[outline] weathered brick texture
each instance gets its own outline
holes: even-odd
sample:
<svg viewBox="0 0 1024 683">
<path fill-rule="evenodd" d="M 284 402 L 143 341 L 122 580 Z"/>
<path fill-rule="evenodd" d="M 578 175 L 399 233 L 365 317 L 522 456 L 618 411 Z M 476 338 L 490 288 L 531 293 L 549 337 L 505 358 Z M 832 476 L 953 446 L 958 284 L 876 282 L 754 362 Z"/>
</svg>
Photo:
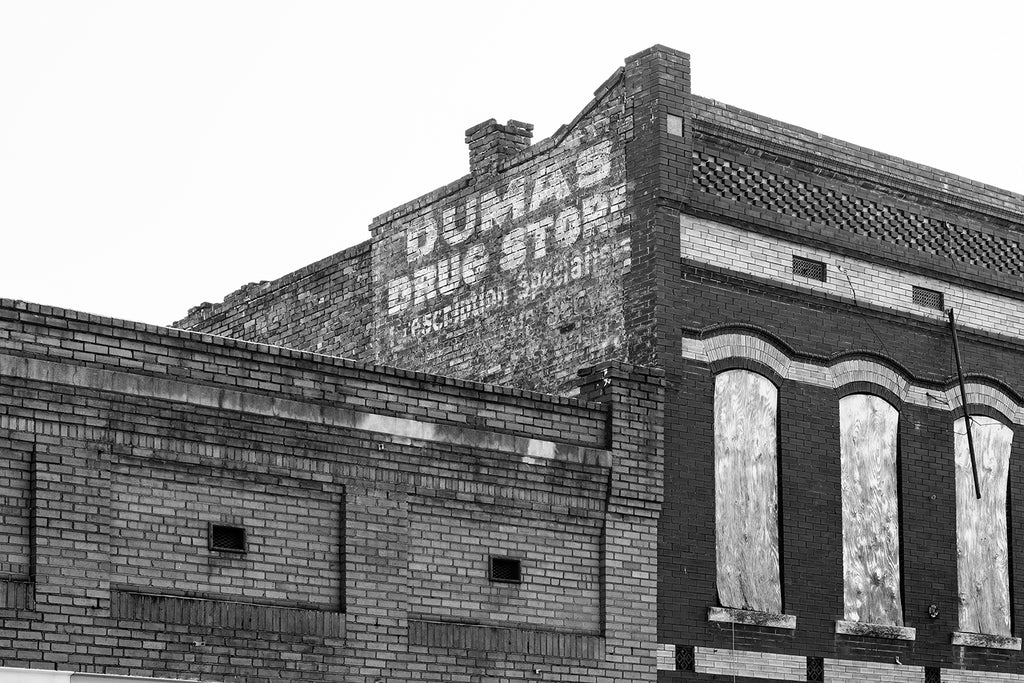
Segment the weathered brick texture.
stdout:
<svg viewBox="0 0 1024 683">
<path fill-rule="evenodd" d="M 600 487 L 600 457 L 580 453 L 571 480 L 544 500 L 528 498 L 529 513 L 562 511 L 581 545 L 550 559 L 552 567 L 578 560 L 580 613 L 570 632 L 517 637 L 487 615 L 477 627 L 440 621 L 494 601 L 478 584 L 467 603 L 430 604 L 427 591 L 407 598 L 414 649 L 454 676 L 515 679 L 533 653 L 573 652 L 587 662 L 624 653 L 642 662 L 662 644 L 662 680 L 772 679 L 863 680 L 968 680 L 1018 680 L 1024 673 L 1020 653 L 952 643 L 957 623 L 956 523 L 951 423 L 960 412 L 946 313 L 914 299 L 915 286 L 939 292 L 956 311 L 972 412 L 1007 418 L 1016 432 L 1010 466 L 1011 514 L 1022 480 L 1024 361 L 1022 296 L 1024 197 L 692 95 L 688 55 L 656 45 L 630 57 L 572 123 L 531 148 L 528 124 L 487 121 L 467 131 L 472 173 L 374 220 L 371 243 L 358 258 L 358 287 L 330 284 L 341 263 L 240 293 L 220 306 L 195 312 L 181 326 L 474 379 L 607 400 L 619 382 L 614 363 L 576 382 L 577 369 L 616 360 L 664 372 L 664 416 L 644 429 L 657 436 Z M 709 622 L 709 608 L 716 607 L 713 393 L 715 373 L 733 366 L 759 371 L 779 386 L 780 550 L 784 610 L 795 622 L 759 616 Z M 838 397 L 848 391 L 870 391 L 898 404 L 902 604 L 914 641 L 835 632 L 844 612 Z M 429 421 L 440 409 L 451 422 L 507 436 L 529 434 L 591 449 L 634 438 L 629 422 L 645 420 L 632 396 L 617 398 L 606 424 L 578 406 L 516 393 L 480 394 L 476 385 L 445 383 L 413 395 L 416 374 L 331 382 L 300 371 L 302 394 Z M 452 574 L 485 556 L 468 538 L 494 525 L 461 489 L 430 486 L 455 498 L 408 496 L 395 538 L 416 548 L 414 566 L 443 566 Z M 32 328 L 0 339 L 26 358 L 90 354 L 98 367 L 147 375 L 159 357 L 127 345 L 112 363 L 104 336 L 71 327 L 56 347 L 37 344 Z M 16 509 L 25 498 L 37 448 L 45 460 L 51 447 L 17 432 L 1 443 L 12 450 L 9 500 Z M 1024 521 L 1010 514 L 1013 622 L 1024 616 Z M 9 522 L 9 586 L 28 580 L 28 519 L 13 513 Z M 453 532 L 461 540 L 442 550 L 408 538 L 422 525 L 406 513 L 421 510 L 425 532 L 448 519 L 465 519 Z M 166 373 L 220 375 L 206 347 L 188 347 Z M 243 361 L 221 380 L 293 396 L 293 384 L 250 376 Z M 543 484 L 532 479 L 520 486 L 490 482 L 476 494 L 492 506 L 509 490 L 518 496 Z M 642 610 L 654 580 L 646 571 L 657 554 L 657 633 L 650 632 Z M 521 545 L 525 500 L 518 499 L 504 541 Z M 590 590 L 597 542 L 602 580 L 595 623 Z M 822 264 L 820 278 L 793 271 L 794 256 Z M 594 541 L 594 503 L 606 497 L 602 536 Z M 533 600 L 546 619 L 553 595 L 541 592 Z M 567 669 L 540 667 L 547 676 L 577 676 Z M 625 623 L 644 630 L 614 641 Z M 82 483 L 98 491 L 109 485 L 102 478 Z M 602 622 L 603 640 L 585 630 Z M 684 665 L 667 667 L 670 649 Z M 351 309 L 332 308 L 335 294 Z"/>
<path fill-rule="evenodd" d="M 630 262 L 622 129 L 627 124 L 621 74 L 610 78 L 576 120 L 549 139 L 522 151 L 511 149 L 485 163 L 474 161 L 471 175 L 377 218 L 373 223 L 374 357 L 378 362 L 548 391 L 568 389 L 579 367 L 622 354 L 622 277 Z M 472 151 L 489 139 L 505 136 L 507 127 L 485 122 L 467 132 Z"/>
<path fill-rule="evenodd" d="M 270 282 L 251 283 L 230 294 L 219 304 L 204 303 L 190 310 L 188 315 L 173 326 L 228 337 L 362 360 L 366 360 L 372 321 L 370 306 L 371 284 L 370 243 L 362 243 Z"/>
<path fill-rule="evenodd" d="M 0 673 L 11 667 L 253 683 L 275 681 L 447 681 L 462 676 L 525 681 L 538 669 L 600 681 L 654 680 L 655 521 L 660 500 L 660 380 L 655 373 L 622 371 L 614 392 L 593 391 L 594 402 L 546 396 L 247 343 L 4 301 L 0 305 L 0 494 L 28 511 L 6 516 L 9 569 L 0 581 Z M 243 526 L 248 536 L 244 554 L 209 548 L 209 523 Z M 488 579 L 489 556 L 517 557 L 523 566 L 521 584 L 496 584 Z"/>
</svg>

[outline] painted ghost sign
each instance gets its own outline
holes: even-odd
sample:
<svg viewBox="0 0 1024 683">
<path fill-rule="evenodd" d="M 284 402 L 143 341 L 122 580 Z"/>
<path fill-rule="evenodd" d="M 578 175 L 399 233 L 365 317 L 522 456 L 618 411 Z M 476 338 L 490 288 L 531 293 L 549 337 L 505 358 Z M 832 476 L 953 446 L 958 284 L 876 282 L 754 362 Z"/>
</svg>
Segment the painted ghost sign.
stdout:
<svg viewBox="0 0 1024 683">
<path fill-rule="evenodd" d="M 567 376 L 573 360 L 589 342 L 581 342 L 581 334 L 600 337 L 600 348 L 616 343 L 621 331 L 621 273 L 629 258 L 629 240 L 619 228 L 627 219 L 622 148 L 608 132 L 606 120 L 602 126 L 585 126 L 577 136 L 500 175 L 492 184 L 471 188 L 428 205 L 388 226 L 387 247 L 374 256 L 376 275 L 381 283 L 377 319 L 382 332 L 376 356 L 380 362 L 444 373 L 476 377 L 489 370 L 488 379 L 520 377 L 512 367 L 540 369 L 546 356 L 559 353 L 563 362 L 550 365 Z M 553 388 L 551 382 L 534 388 Z M 466 344 L 475 344 L 471 355 Z"/>
<path fill-rule="evenodd" d="M 621 204 L 622 186 L 580 196 L 580 191 L 598 185 L 611 175 L 611 141 L 604 141 L 583 150 L 575 160 L 575 175 L 562 165 L 545 168 L 533 176 L 519 175 L 509 180 L 503 188 L 474 193 L 455 203 L 421 212 L 405 230 L 406 260 L 415 269 L 388 281 L 387 315 L 425 308 L 436 300 L 459 294 L 481 282 L 495 269 L 503 273 L 519 271 L 529 261 L 539 261 L 582 240 L 590 242 L 596 230 L 607 230 L 611 227 L 605 219 L 617 199 Z M 598 254 L 587 253 L 555 264 L 557 282 L 581 277 Z M 520 279 L 520 287 L 535 288 L 539 283 Z M 503 302 L 506 294 L 490 296 L 490 303 Z M 552 275 L 542 278 L 549 285 Z M 533 220 L 518 220 L 527 215 Z"/>
</svg>

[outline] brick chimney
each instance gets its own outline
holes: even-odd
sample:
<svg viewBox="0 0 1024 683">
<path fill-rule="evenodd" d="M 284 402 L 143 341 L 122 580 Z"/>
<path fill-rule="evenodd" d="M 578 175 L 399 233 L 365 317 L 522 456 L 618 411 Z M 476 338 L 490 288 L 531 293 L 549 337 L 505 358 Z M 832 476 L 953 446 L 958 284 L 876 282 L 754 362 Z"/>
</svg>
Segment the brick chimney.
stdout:
<svg viewBox="0 0 1024 683">
<path fill-rule="evenodd" d="M 498 123 L 493 118 L 467 129 L 465 139 L 469 147 L 471 172 L 475 175 L 492 173 L 498 165 L 530 146 L 534 125 L 511 119 L 504 125 Z"/>
</svg>

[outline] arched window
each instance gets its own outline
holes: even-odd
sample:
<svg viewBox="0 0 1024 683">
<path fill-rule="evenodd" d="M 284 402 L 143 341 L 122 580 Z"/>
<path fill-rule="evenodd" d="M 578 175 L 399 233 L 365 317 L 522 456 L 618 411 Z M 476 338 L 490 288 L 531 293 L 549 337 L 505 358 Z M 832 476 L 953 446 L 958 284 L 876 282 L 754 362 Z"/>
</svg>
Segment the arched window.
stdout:
<svg viewBox="0 0 1024 683">
<path fill-rule="evenodd" d="M 778 538 L 777 422 L 777 389 L 766 377 L 746 370 L 727 370 L 716 375 L 714 407 L 717 585 L 722 607 L 769 612 L 779 614 L 782 609 Z"/>
<path fill-rule="evenodd" d="M 898 411 L 884 399 L 870 394 L 851 394 L 840 399 L 842 517 L 843 521 L 844 616 L 847 621 L 888 626 L 903 626 L 900 581 L 900 547 L 897 455 Z"/>
<path fill-rule="evenodd" d="M 992 418 L 976 415 L 970 417 L 982 499 L 976 498 L 965 421 L 962 417 L 954 421 L 954 445 L 956 476 L 959 631 L 1011 637 L 1011 614 L 1009 590 L 1009 559 L 1006 510 L 1007 502 L 1008 468 L 1013 432 L 1011 428 Z"/>
</svg>

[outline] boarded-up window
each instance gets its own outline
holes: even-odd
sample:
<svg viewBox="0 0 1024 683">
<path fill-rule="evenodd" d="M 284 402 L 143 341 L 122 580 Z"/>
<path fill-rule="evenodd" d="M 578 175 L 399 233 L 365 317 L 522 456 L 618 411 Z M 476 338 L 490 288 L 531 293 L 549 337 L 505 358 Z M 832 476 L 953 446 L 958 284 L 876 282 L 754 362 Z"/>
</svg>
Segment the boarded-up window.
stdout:
<svg viewBox="0 0 1024 683">
<path fill-rule="evenodd" d="M 763 376 L 744 370 L 731 370 L 717 374 L 715 386 L 715 464 L 717 583 L 721 606 L 777 613 L 782 613 L 778 542 L 777 427 L 777 388 Z"/>
<path fill-rule="evenodd" d="M 897 472 L 897 439 L 898 411 L 881 397 L 864 394 L 853 394 L 840 399 L 841 462 L 844 580 L 844 618 L 850 621 L 895 626 L 903 626 L 900 584 L 899 514 Z"/>
<path fill-rule="evenodd" d="M 954 422 L 954 446 L 956 473 L 958 580 L 959 592 L 959 627 L 961 631 L 1006 636 L 1011 636 L 1008 566 L 1008 544 L 1006 510 L 1008 466 L 1013 433 L 1009 427 L 993 419 L 982 416 L 971 416 L 972 431 L 982 498 L 977 500 L 973 480 L 965 421 L 962 417 Z"/>
</svg>

